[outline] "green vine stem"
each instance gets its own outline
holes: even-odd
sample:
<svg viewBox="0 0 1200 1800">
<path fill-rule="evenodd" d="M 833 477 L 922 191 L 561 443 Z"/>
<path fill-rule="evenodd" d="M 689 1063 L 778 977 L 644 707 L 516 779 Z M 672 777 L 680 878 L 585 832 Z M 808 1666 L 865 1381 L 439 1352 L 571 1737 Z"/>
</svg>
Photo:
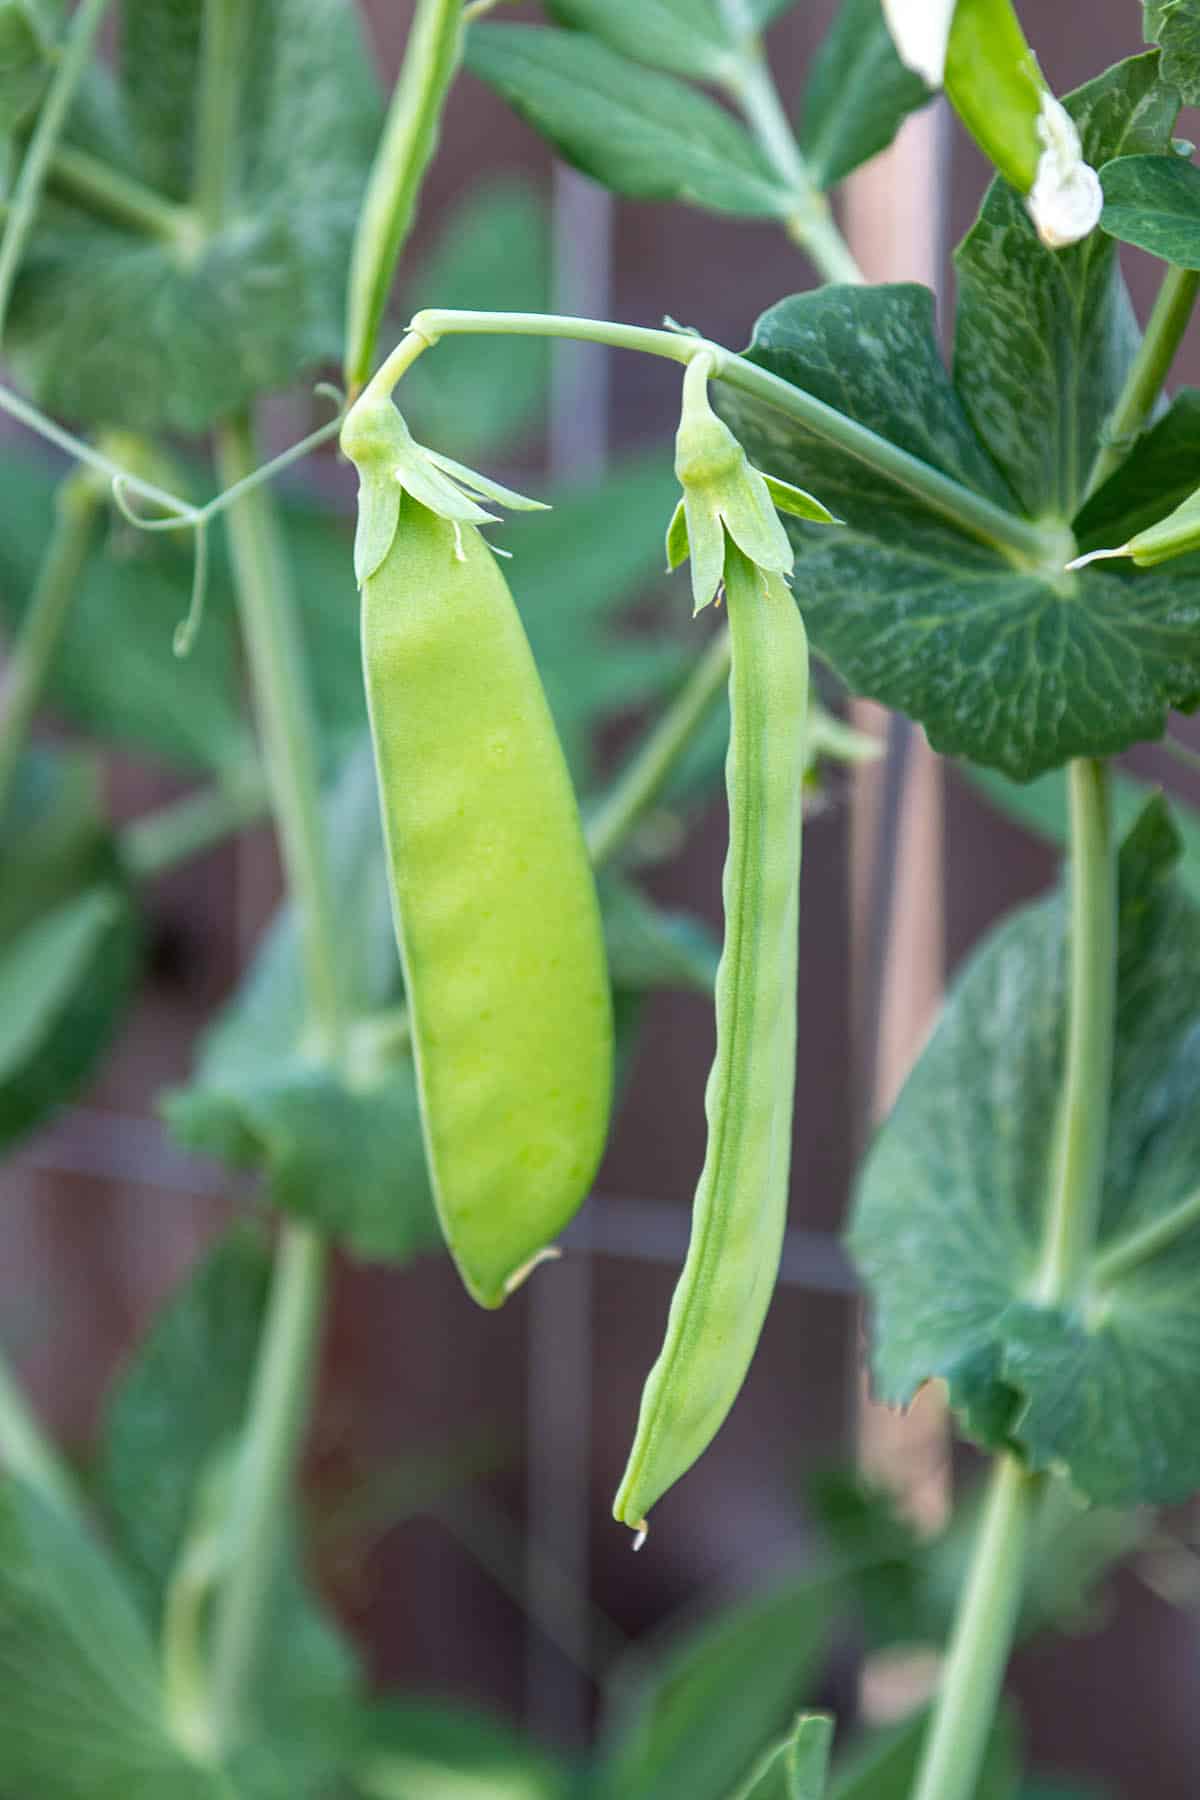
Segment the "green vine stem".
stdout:
<svg viewBox="0 0 1200 1800">
<path fill-rule="evenodd" d="M 1104 442 L 1090 474 L 1087 492 L 1092 493 L 1120 466 L 1149 417 L 1186 330 L 1200 287 L 1200 272 L 1170 266 L 1163 278 L 1146 330 L 1115 409 L 1107 423 Z"/>
<path fill-rule="evenodd" d="M 599 869 L 609 861 L 656 802 L 695 735 L 725 691 L 730 665 L 731 648 L 728 628 L 721 627 L 667 711 L 659 718 L 586 823 L 586 838 L 593 866 Z"/>
<path fill-rule="evenodd" d="M 7 1474 L 21 1481 L 47 1504 L 72 1517 L 81 1517 L 80 1497 L 73 1475 L 58 1455 L 31 1412 L 17 1383 L 4 1361 L 0 1357 L 0 1460 Z"/>
<path fill-rule="evenodd" d="M 814 184 L 781 101 L 758 37 L 745 43 L 743 51 L 725 84 L 765 154 L 794 196 L 794 208 L 784 223 L 792 241 L 809 255 L 825 281 L 860 284 L 865 278 L 835 222 L 825 195 Z"/>
<path fill-rule="evenodd" d="M 108 0 L 82 0 L 72 18 L 58 67 L 46 94 L 26 150 L 6 218 L 0 249 L 0 338 L 5 330 L 13 286 L 35 219 L 46 176 L 68 118 L 77 90 L 90 61 L 95 40 L 108 6 Z"/>
<path fill-rule="evenodd" d="M 1083 758 L 1070 764 L 1070 991 L 1065 1072 L 1055 1135 L 1049 1202 L 1043 1233 L 1042 1256 L 1031 1294 L 1037 1303 L 1051 1307 L 1072 1298 L 1081 1283 L 1094 1247 L 1107 1143 L 1116 1005 L 1117 920 L 1117 869 L 1112 837 L 1108 770 L 1102 762 Z"/>
<path fill-rule="evenodd" d="M 222 226 L 236 173 L 231 160 L 238 140 L 236 126 L 250 12 L 241 0 L 205 0 L 197 113 L 194 203 L 203 228 L 214 235 Z"/>
<path fill-rule="evenodd" d="M 462 30 L 462 0 L 418 0 L 401 68 L 358 221 L 349 278 L 344 376 L 351 397 L 360 389 L 370 373 L 379 327 L 396 265 L 412 223 L 425 172 L 435 150 L 441 113 L 459 61 Z"/>
<path fill-rule="evenodd" d="M 72 602 L 78 590 L 93 538 L 98 512 L 103 503 L 103 489 L 89 471 L 70 474 L 57 491 L 54 524 L 29 605 L 13 642 L 0 695 L 0 814 L 2 818 L 38 703 L 53 661 Z"/>
<path fill-rule="evenodd" d="M 1021 1598 L 1027 1544 L 1040 1482 L 1030 1476 L 1013 1456 L 998 1457 L 992 1472 L 978 1534 L 949 1649 L 934 1719 L 930 1728 L 912 1800 L 971 1800 L 992 1726 Z"/>
<path fill-rule="evenodd" d="M 1089 1283 L 1092 1293 L 1099 1293 L 1125 1278 L 1139 1266 L 1160 1254 L 1200 1220 L 1200 1189 L 1196 1189 L 1161 1216 L 1116 1241 L 1094 1258 L 1090 1267 Z"/>
<path fill-rule="evenodd" d="M 257 765 L 233 772 L 228 779 L 184 796 L 134 821 L 121 832 L 119 840 L 122 860 L 135 880 L 148 881 L 215 846 L 233 834 L 260 820 L 268 809 L 268 792 L 265 774 Z"/>
<path fill-rule="evenodd" d="M 371 380 L 365 392 L 375 398 L 387 395 L 415 359 L 444 336 L 466 334 L 509 335 L 575 339 L 658 356 L 684 365 L 700 354 L 713 358 L 713 376 L 768 405 L 916 496 L 925 506 L 1027 569 L 1052 569 L 1057 578 L 1064 561 L 1061 528 L 1046 529 L 991 502 L 803 390 L 714 342 L 688 333 L 554 315 L 427 309 L 414 316 L 408 333 Z"/>
<path fill-rule="evenodd" d="M 307 1410 L 324 1286 L 326 1247 L 319 1234 L 307 1227 L 289 1223 L 281 1236 L 233 1489 L 228 1570 L 217 1604 L 213 1641 L 211 1698 L 213 1739 L 223 1747 L 236 1740 L 245 1696 L 251 1690 L 296 1458 Z M 267 490 L 260 486 L 245 492 L 229 513 L 229 531 L 237 595 L 272 799 L 289 889 L 298 913 L 312 1026 L 324 1053 L 333 1059 L 343 1053 L 346 1025 L 339 977 L 337 927 L 315 756 L 316 737 L 284 559 Z M 223 428 L 218 437 L 218 455 L 225 486 L 244 481 L 255 465 L 250 427 L 243 422 Z"/>
<path fill-rule="evenodd" d="M 151 238 L 185 248 L 195 244 L 199 235 L 198 219 L 192 208 L 173 202 L 90 153 L 67 145 L 57 146 L 47 172 L 47 185 L 86 206 L 92 213 Z"/>
</svg>

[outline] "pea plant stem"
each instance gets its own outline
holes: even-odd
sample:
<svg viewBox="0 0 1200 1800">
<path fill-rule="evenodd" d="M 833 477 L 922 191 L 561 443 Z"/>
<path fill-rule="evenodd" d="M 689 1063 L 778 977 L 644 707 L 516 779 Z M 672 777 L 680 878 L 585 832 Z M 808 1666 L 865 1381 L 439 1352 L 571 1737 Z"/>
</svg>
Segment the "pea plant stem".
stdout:
<svg viewBox="0 0 1200 1800">
<path fill-rule="evenodd" d="M 654 355 L 685 365 L 700 353 L 714 358 L 713 376 L 784 414 L 815 435 L 894 482 L 958 528 L 1027 567 L 1051 563 L 1057 571 L 1062 565 L 1061 532 L 1048 535 L 1042 528 L 979 495 L 810 394 L 718 344 L 686 333 L 554 315 L 425 309 L 412 319 L 409 334 L 380 368 L 365 390 L 376 397 L 388 393 L 416 357 L 444 336 L 466 334 L 537 336 L 574 339 Z"/>
<path fill-rule="evenodd" d="M 1116 860 L 1112 843 L 1108 771 L 1100 761 L 1079 759 L 1069 769 L 1071 845 L 1069 941 L 1070 975 L 1066 1061 L 1056 1132 L 1041 1260 L 1034 1284 L 1034 1298 L 1043 1305 L 1057 1305 L 1072 1298 L 1083 1278 L 1094 1246 L 1107 1142 L 1116 1004 L 1117 895 Z"/>
<path fill-rule="evenodd" d="M 316 736 L 287 574 L 268 493 L 261 485 L 245 492 L 228 513 L 235 583 L 268 779 L 290 894 L 298 912 L 312 1025 L 327 1055 L 341 1055 L 346 1027 L 339 977 L 337 927 L 315 756 Z M 243 1700 L 252 1685 L 294 1466 L 307 1409 L 324 1286 L 326 1247 L 316 1232 L 296 1224 L 286 1226 L 279 1246 L 234 1487 L 228 1572 L 217 1600 L 213 1641 L 211 1702 L 213 1741 L 224 1746 L 236 1740 Z M 255 464 L 250 426 L 244 421 L 224 427 L 218 435 L 218 457 L 226 486 L 244 480 Z"/>
<path fill-rule="evenodd" d="M 238 140 L 236 126 L 250 10 L 239 0 L 205 0 L 197 114 L 194 201 L 203 229 L 212 234 L 221 228 L 235 177 L 232 159 Z"/>
<path fill-rule="evenodd" d="M 122 859 L 136 880 L 148 881 L 212 847 L 262 817 L 268 806 L 266 776 L 258 766 L 239 770 L 228 779 L 184 796 L 136 820 L 120 834 Z"/>
<path fill-rule="evenodd" d="M 69 475 L 58 491 L 54 526 L 26 613 L 13 643 L 0 696 L 0 816 L 5 809 L 34 715 L 57 651 L 72 601 L 76 596 L 93 537 L 103 491 L 90 473 Z"/>
<path fill-rule="evenodd" d="M 593 867 L 600 869 L 611 859 L 661 795 L 667 783 L 699 729 L 725 691 L 731 663 L 731 647 L 728 629 L 722 626 L 669 708 L 662 714 L 586 823 L 586 838 Z"/>
<path fill-rule="evenodd" d="M 827 200 L 813 181 L 782 104 L 758 38 L 747 41 L 726 85 L 765 155 L 794 197 L 794 207 L 785 222 L 789 237 L 808 254 L 825 281 L 858 284 L 865 278 L 835 223 Z"/>
<path fill-rule="evenodd" d="M 89 152 L 66 145 L 57 146 L 48 170 L 48 184 L 57 191 L 81 202 L 94 213 L 146 236 L 175 244 L 189 244 L 197 234 L 196 216 L 190 208 L 173 202 Z"/>
<path fill-rule="evenodd" d="M 440 115 L 459 60 L 462 30 L 462 0 L 418 0 L 403 61 L 358 221 L 350 268 L 344 374 L 351 396 L 365 383 L 373 360 L 379 326 L 396 265 L 412 223 L 424 175 L 435 148 Z"/>
<path fill-rule="evenodd" d="M 993 1466 L 972 1560 L 948 1652 L 935 1714 L 928 1734 L 912 1800 L 971 1800 L 992 1726 L 1019 1607 L 1030 1526 L 1041 1482 L 1029 1476 L 1016 1459 L 1004 1454 Z"/>
<path fill-rule="evenodd" d="M 1111 417 L 1107 424 L 1104 442 L 1090 474 L 1087 492 L 1092 493 L 1120 466 L 1149 417 L 1187 327 L 1200 289 L 1200 272 L 1170 266 L 1164 276 L 1140 346 Z"/>
<path fill-rule="evenodd" d="M 51 161 L 57 149 L 77 91 L 90 60 L 95 40 L 108 6 L 108 0 L 82 0 L 70 23 L 58 67 L 47 91 L 26 150 L 6 218 L 0 248 L 0 335 L 6 323 L 13 287 L 34 221 Z"/>
</svg>

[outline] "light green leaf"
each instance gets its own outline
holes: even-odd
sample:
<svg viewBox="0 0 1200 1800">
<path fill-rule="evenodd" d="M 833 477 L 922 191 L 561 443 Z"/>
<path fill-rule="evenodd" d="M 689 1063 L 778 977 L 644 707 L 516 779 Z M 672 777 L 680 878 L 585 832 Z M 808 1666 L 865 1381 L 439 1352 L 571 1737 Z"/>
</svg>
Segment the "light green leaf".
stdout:
<svg viewBox="0 0 1200 1800">
<path fill-rule="evenodd" d="M 1105 164 L 1100 173 L 1105 199 L 1100 227 L 1114 238 L 1133 244 L 1168 262 L 1187 269 L 1200 269 L 1200 168 L 1176 155 L 1127 155 Z"/>
<path fill-rule="evenodd" d="M 714 83 L 723 80 L 735 65 L 739 46 L 730 8 L 722 8 L 721 0 L 547 0 L 547 10 L 562 24 L 582 30 L 634 60 L 678 74 Z"/>
<path fill-rule="evenodd" d="M 53 1796 L 53 1800 L 228 1800 L 228 1789 L 221 1777 L 198 1766 L 173 1744 L 167 1731 L 152 1641 L 109 1560 L 82 1528 L 11 1480 L 0 1486 L 0 1789 L 13 1796 Z"/>
<path fill-rule="evenodd" d="M 821 188 L 831 187 L 890 144 L 905 117 L 933 97 L 922 80 L 900 62 L 879 0 L 842 0 L 831 28 L 811 64 L 802 106 L 799 140 L 812 177 Z"/>
<path fill-rule="evenodd" d="M 680 200 L 719 212 L 755 217 L 785 216 L 793 203 L 742 127 L 718 104 L 668 75 L 645 69 L 583 34 L 540 27 L 487 24 L 474 26 L 467 39 L 466 65 L 494 88 L 573 165 L 620 193 L 645 200 Z"/>
<path fill-rule="evenodd" d="M 924 726 L 933 746 L 1026 779 L 1079 754 L 1109 754 L 1162 732 L 1169 706 L 1188 706 L 1200 691 L 1200 644 L 1194 628 L 1200 581 L 1186 562 L 1158 572 L 1105 563 L 1066 578 L 1023 571 L 929 513 L 914 499 L 766 408 L 725 392 L 721 407 L 756 462 L 817 493 L 846 524 L 832 531 L 788 523 L 799 554 L 794 585 L 814 645 L 850 688 L 904 711 Z M 782 301 L 759 320 L 749 355 L 757 362 L 1003 505 L 1008 491 L 971 430 L 937 355 L 930 296 L 921 288 L 901 286 L 864 289 L 838 287 Z"/>
<path fill-rule="evenodd" d="M 475 181 L 426 258 L 405 280 L 403 293 L 409 316 L 424 307 L 539 312 L 550 308 L 549 225 L 546 206 L 534 190 L 510 175 Z M 500 356 L 494 340 L 466 335 L 443 339 L 436 356 L 422 359 L 405 374 L 402 392 L 404 409 L 418 438 L 473 461 L 488 455 L 537 425 L 546 405 L 549 373 L 549 345 L 536 337 L 508 339 Z"/>
<path fill-rule="evenodd" d="M 1159 419 L 1130 446 L 1127 459 L 1082 507 L 1072 526 L 1080 552 L 1120 546 L 1182 502 L 1200 483 L 1200 389 L 1182 389 Z"/>
<path fill-rule="evenodd" d="M 1146 41 L 1162 45 L 1162 80 L 1177 90 L 1186 105 L 1200 105 L 1200 13 L 1195 0 L 1144 0 L 1144 34 Z"/>
<path fill-rule="evenodd" d="M 462 1800 L 566 1800 L 572 1786 L 566 1768 L 547 1753 L 529 1745 L 510 1729 L 485 1715 L 430 1700 L 384 1702 L 372 1708 L 365 1722 L 365 1740 L 353 1768 L 353 1789 L 360 1800 Z"/>
<path fill-rule="evenodd" d="M 954 369 L 956 386 L 980 436 L 1029 513 L 1070 520 L 1082 500 L 1095 454 L 1137 345 L 1136 326 L 1111 239 L 1096 231 L 1072 248 L 1052 251 L 1042 246 L 1020 196 L 998 177 L 990 188 L 978 220 L 957 251 L 958 291 Z M 1095 168 L 1117 156 L 1167 151 L 1176 109 L 1174 97 L 1159 85 L 1156 54 L 1121 62 L 1065 100 L 1079 129 L 1085 160 Z"/>
<path fill-rule="evenodd" d="M 748 1783 L 739 1793 L 738 1800 L 821 1800 L 825 1793 L 829 1757 L 833 1733 L 833 1721 L 829 1716 L 813 1714 L 799 1716 L 789 1738 L 767 1753 Z"/>
<path fill-rule="evenodd" d="M 114 223 L 67 198 L 61 183 L 43 207 L 14 292 L 7 347 L 22 380 L 47 411 L 110 425 L 199 431 L 268 389 L 284 385 L 340 350 L 345 277 L 354 222 L 379 118 L 374 79 L 350 0 L 258 0 L 240 11 L 246 40 L 238 64 L 243 80 L 233 142 L 228 148 L 235 187 L 225 226 L 210 234 L 189 211 L 165 235 Z M 199 62 L 202 0 L 124 0 L 110 152 L 120 159 L 118 172 L 153 186 L 167 202 L 189 208 L 197 174 L 194 158 L 202 83 Z"/>
<path fill-rule="evenodd" d="M 1155 1253 L 1104 1280 L 1087 1281 L 1077 1302 L 1045 1307 L 1028 1299 L 1037 1257 L 1063 1055 L 1065 998 L 1063 904 L 1057 896 L 1020 912 L 997 929 L 973 957 L 864 1168 L 850 1242 L 875 1307 L 874 1368 L 881 1395 L 893 1403 L 907 1401 L 926 1378 L 943 1378 L 969 1432 L 993 1446 L 1012 1443 L 1034 1468 L 1060 1468 L 1088 1499 L 1115 1507 L 1181 1499 L 1200 1485 L 1200 1400 L 1193 1375 L 1200 1346 L 1200 1228 L 1177 1210 L 1196 1189 L 1200 1162 L 1200 1121 L 1193 1100 L 1200 1069 L 1200 912 L 1168 873 L 1178 845 L 1164 805 L 1156 800 L 1145 810 L 1122 849 L 1117 1019 L 1112 1108 L 1096 1264 L 1127 1236 L 1175 1215 L 1179 1226 Z M 954 1305 L 948 1307 L 945 1271 L 952 1265 Z"/>
<path fill-rule="evenodd" d="M 837 1765 L 827 1800 L 909 1800 L 918 1774 L 922 1748 L 929 1721 L 925 1712 L 895 1730 L 880 1734 L 864 1749 L 852 1751 L 846 1761 Z M 973 1800 L 1016 1800 L 1018 1781 L 1018 1760 L 1016 1735 L 1009 1716 L 1003 1713 L 989 1740 L 986 1758 L 973 1794 Z"/>
<path fill-rule="evenodd" d="M 44 8 L 30 0 L 4 0 L 0 7 L 0 137 L 8 137 L 27 120 L 39 103 L 48 83 L 53 65 L 54 46 L 51 19 Z"/>
<path fill-rule="evenodd" d="M 808 1575 L 778 1582 L 767 1596 L 754 1596 L 726 1608 L 708 1623 L 688 1631 L 675 1628 L 660 1645 L 641 1643 L 619 1664 L 612 1684 L 612 1716 L 597 1785 L 604 1800 L 679 1800 L 727 1800 L 817 1678 L 839 1594 L 837 1583 L 829 1575 Z M 728 1705 L 731 1692 L 739 1696 L 736 1708 Z"/>
</svg>

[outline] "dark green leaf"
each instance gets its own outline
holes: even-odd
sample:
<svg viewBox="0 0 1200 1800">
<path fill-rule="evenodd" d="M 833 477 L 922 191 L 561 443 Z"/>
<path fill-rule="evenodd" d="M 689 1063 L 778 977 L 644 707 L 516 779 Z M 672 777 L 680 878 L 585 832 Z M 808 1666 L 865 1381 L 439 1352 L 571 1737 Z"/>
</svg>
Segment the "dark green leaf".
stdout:
<svg viewBox="0 0 1200 1800">
<path fill-rule="evenodd" d="M 1045 1307 L 1027 1297 L 1038 1256 L 1064 1043 L 1064 910 L 1058 896 L 1021 911 L 992 934 L 955 985 L 937 1029 L 867 1161 L 855 1210 L 851 1246 L 876 1303 L 874 1370 L 883 1397 L 907 1401 L 925 1378 L 943 1378 L 968 1430 L 990 1444 L 1013 1443 L 1035 1468 L 1062 1468 L 1085 1497 L 1115 1507 L 1182 1498 L 1200 1485 L 1200 1406 L 1193 1372 L 1200 1347 L 1200 1229 L 1183 1227 L 1156 1254 L 1068 1304 Z M 1172 1213 L 1194 1189 L 1200 1160 L 1200 1121 L 1193 1100 L 1200 1069 L 1200 912 L 1169 874 L 1178 843 L 1161 799 L 1148 805 L 1122 848 L 1117 1024 L 1112 1107 L 1099 1234 L 1100 1251 Z M 944 1270 L 955 1268 L 951 1306 Z"/>
<path fill-rule="evenodd" d="M 735 65 L 739 48 L 737 32 L 718 0 L 547 0 L 547 10 L 563 24 L 582 30 L 636 61 L 704 81 L 720 82 Z"/>
<path fill-rule="evenodd" d="M 660 1648 L 641 1644 L 618 1666 L 613 1687 L 615 1727 L 611 1728 L 599 1780 L 600 1793 L 610 1800 L 727 1800 L 818 1677 L 838 1595 L 836 1582 L 825 1574 L 781 1580 L 770 1593 L 730 1606 L 698 1630 L 672 1633 Z M 728 1703 L 731 1693 L 739 1698 L 735 1708 Z"/>
<path fill-rule="evenodd" d="M 259 0 L 239 12 L 246 39 L 237 64 L 244 77 L 233 142 L 227 146 L 235 187 L 226 223 L 211 233 L 191 210 L 200 97 L 201 0 L 124 0 L 114 142 L 126 173 L 181 209 L 174 227 L 164 233 L 117 224 L 66 197 L 62 182 L 43 208 L 14 292 L 8 347 L 22 378 L 46 410 L 98 423 L 198 431 L 268 389 L 284 385 L 338 351 L 351 236 L 378 122 L 375 83 L 349 0 Z"/>
<path fill-rule="evenodd" d="M 98 759 L 86 753 L 40 747 L 30 748 L 20 760 L 0 823 L 0 944 L 14 937 L 25 925 L 36 922 L 64 899 L 112 873 L 112 840 L 104 810 L 103 773 Z"/>
<path fill-rule="evenodd" d="M 539 27 L 489 24 L 473 27 L 467 40 L 466 66 L 495 89 L 572 164 L 618 192 L 645 200 L 681 200 L 713 210 L 751 217 L 785 216 L 793 203 L 744 130 L 723 107 L 672 77 L 640 66 L 581 33 Z"/>
<path fill-rule="evenodd" d="M 99 1498 L 106 1509 L 117 1546 L 151 1618 L 157 1625 L 168 1583 L 192 1523 L 200 1481 L 220 1451 L 233 1442 L 242 1426 L 270 1276 L 271 1258 L 260 1233 L 248 1227 L 235 1229 L 204 1257 L 165 1304 L 114 1385 L 106 1406 L 97 1476 Z"/>
<path fill-rule="evenodd" d="M 534 190 L 510 176 L 477 182 L 452 217 L 428 256 L 405 281 L 404 293 L 409 314 L 426 307 L 539 312 L 550 306 L 549 229 L 546 208 Z M 464 336 L 443 339 L 436 358 L 424 358 L 406 374 L 401 395 L 405 415 L 416 437 L 473 465 L 538 422 L 546 402 L 549 368 L 549 344 L 534 337 L 508 339 L 499 355 L 494 339 Z"/>
<path fill-rule="evenodd" d="M 955 381 L 978 432 L 1030 515 L 1071 519 L 1081 501 L 1104 428 L 1137 345 L 1136 326 L 1111 239 L 1097 231 L 1070 249 L 1051 251 L 1042 246 L 1020 196 L 998 177 L 990 188 L 979 218 L 957 251 L 958 299 L 955 339 Z M 1122 62 L 1068 98 L 1065 104 L 1079 127 L 1085 158 L 1095 168 L 1117 156 L 1167 151 L 1176 109 L 1175 98 L 1158 83 L 1158 56 L 1151 54 Z"/>
<path fill-rule="evenodd" d="M 352 1035 L 345 1066 L 337 1069 L 307 1044 L 305 986 L 298 924 L 290 908 L 284 909 L 265 939 L 241 989 L 203 1041 L 193 1083 L 166 1098 L 167 1123 L 184 1144 L 240 1166 L 262 1167 L 271 1202 L 312 1221 L 362 1256 L 404 1259 L 439 1242 L 421 1139 L 417 1087 L 410 1055 L 378 1047 L 368 1018 L 400 999 L 400 983 L 371 759 L 365 743 L 351 759 L 329 802 L 345 995 L 365 1024 Z"/>
<path fill-rule="evenodd" d="M 177 763 L 230 771 L 249 754 L 248 734 L 236 704 L 235 649 L 228 578 L 222 558 L 215 559 L 204 623 L 188 657 L 180 659 L 173 652 L 173 632 L 187 611 L 192 574 L 190 546 L 136 533 L 105 510 L 106 527 L 98 529 L 55 656 L 48 696 L 82 727 L 108 739 L 144 749 Z M 54 522 L 57 484 L 44 464 L 11 455 L 0 461 L 0 480 L 4 496 L 4 528 L 0 536 L 0 618 L 11 633 L 23 617 Z"/>
<path fill-rule="evenodd" d="M 1026 779 L 1075 755 L 1112 753 L 1162 732 L 1170 705 L 1189 706 L 1200 691 L 1200 644 L 1193 623 L 1200 596 L 1200 566 L 1185 562 L 1149 572 L 1107 563 L 1070 576 L 1027 572 L 945 524 L 900 490 L 763 407 L 723 393 L 721 406 L 756 463 L 815 491 L 847 524 L 825 532 L 789 520 L 788 530 L 801 553 L 794 585 L 815 647 L 854 692 L 871 695 L 919 720 L 934 746 Z M 931 300 L 922 288 L 833 288 L 783 301 L 759 320 L 749 355 L 755 360 L 945 472 L 1003 503 L 1007 491 L 970 429 L 942 368 L 933 338 Z"/>
<path fill-rule="evenodd" d="M 0 1487 L 0 1786 L 6 1794 L 61 1800 L 229 1800 L 225 1782 L 192 1761 L 169 1737 L 153 1646 L 139 1616 L 106 1556 L 81 1528 L 11 1480 Z"/>
<path fill-rule="evenodd" d="M 815 1714 L 798 1717 L 792 1732 L 784 1742 L 767 1753 L 749 1781 L 739 1794 L 738 1800 L 821 1800 L 825 1793 L 829 1758 L 833 1732 L 833 1719 Z"/>
<path fill-rule="evenodd" d="M 38 104 L 47 86 L 52 68 L 53 47 L 52 22 L 43 8 L 29 0 L 4 0 L 0 7 L 0 136 L 7 137 L 23 124 Z"/>
<path fill-rule="evenodd" d="M 365 1740 L 353 1770 L 354 1793 L 362 1800 L 414 1800 L 417 1795 L 459 1800 L 566 1800 L 570 1787 L 567 1771 L 546 1752 L 533 1748 L 509 1728 L 483 1714 L 428 1700 L 384 1702 L 372 1708 L 365 1723 Z"/>
<path fill-rule="evenodd" d="M 1129 155 L 1108 163 L 1101 171 L 1105 202 L 1100 225 L 1111 237 L 1133 244 L 1164 260 L 1187 269 L 1200 269 L 1200 169 L 1177 155 Z"/>
<path fill-rule="evenodd" d="M 1177 90 L 1186 105 L 1200 105 L 1200 13 L 1195 0 L 1144 0 L 1144 33 L 1146 41 L 1157 43 L 1162 47 L 1162 75 L 1164 82 Z"/>
<path fill-rule="evenodd" d="M 1137 533 L 1157 523 L 1191 495 L 1200 483 L 1200 389 L 1183 389 L 1160 418 L 1130 446 L 1127 459 L 1089 499 L 1077 515 L 1073 528 L 1080 551 L 1120 547 Z"/>
<path fill-rule="evenodd" d="M 0 1145 L 16 1141 L 77 1092 L 113 1039 L 134 991 L 139 958 L 140 929 L 130 895 L 116 878 L 81 890 L 0 947 Z"/>
<path fill-rule="evenodd" d="M 843 0 L 829 32 L 813 60 L 805 90 L 801 116 L 800 143 L 813 178 L 821 188 L 831 187 L 889 145 L 906 116 L 932 98 L 923 81 L 899 61 L 879 0 Z"/>
<path fill-rule="evenodd" d="M 925 1712 L 893 1731 L 879 1735 L 865 1750 L 854 1751 L 836 1770 L 827 1800 L 909 1800 L 917 1775 L 929 1716 Z M 1015 1800 L 1018 1786 L 1018 1766 L 1016 1736 L 1009 1718 L 1003 1714 L 989 1741 L 987 1756 L 974 1791 L 973 1800 Z"/>
</svg>

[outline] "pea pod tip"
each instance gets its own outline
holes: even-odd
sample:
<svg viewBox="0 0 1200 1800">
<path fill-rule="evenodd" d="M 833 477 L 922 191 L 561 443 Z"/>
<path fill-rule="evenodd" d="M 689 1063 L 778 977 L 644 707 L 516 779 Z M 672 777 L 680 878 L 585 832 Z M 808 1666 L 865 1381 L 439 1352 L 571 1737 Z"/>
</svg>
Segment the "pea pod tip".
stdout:
<svg viewBox="0 0 1200 1800">
<path fill-rule="evenodd" d="M 557 1244 L 543 1247 L 506 1277 L 503 1284 L 505 1298 L 509 1297 L 521 1287 L 537 1267 L 547 1262 L 561 1260 L 562 1250 Z"/>
</svg>

